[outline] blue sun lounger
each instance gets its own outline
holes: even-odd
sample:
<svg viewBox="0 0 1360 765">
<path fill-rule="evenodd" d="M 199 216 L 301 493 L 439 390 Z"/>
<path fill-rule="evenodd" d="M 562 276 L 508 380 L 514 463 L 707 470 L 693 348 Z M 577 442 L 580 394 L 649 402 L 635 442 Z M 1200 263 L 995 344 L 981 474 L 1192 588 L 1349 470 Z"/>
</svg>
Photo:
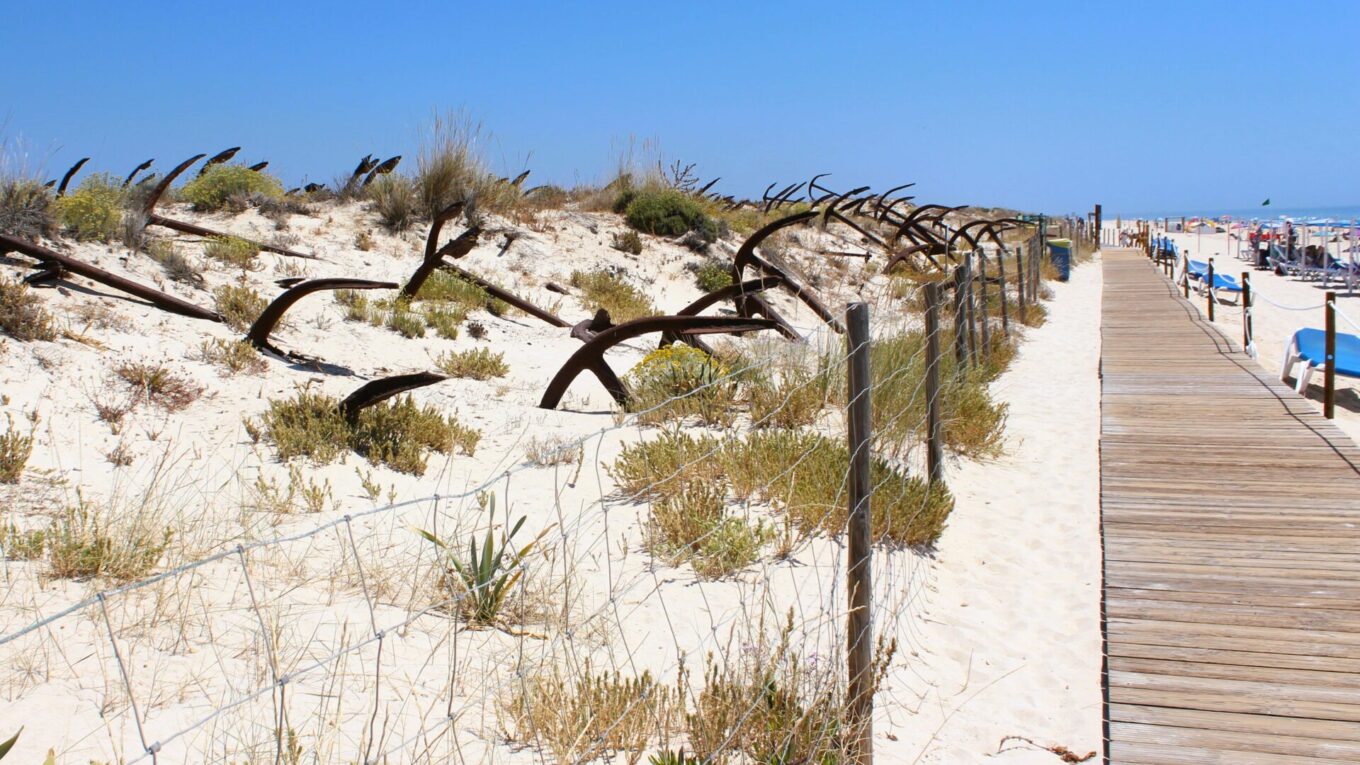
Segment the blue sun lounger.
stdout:
<svg viewBox="0 0 1360 765">
<path fill-rule="evenodd" d="M 1234 295 L 1233 303 L 1239 302 L 1243 289 L 1240 283 L 1235 278 L 1218 272 L 1214 272 L 1212 285 L 1208 285 L 1208 264 L 1202 261 L 1188 260 L 1186 270 L 1186 277 L 1198 283 L 1196 290 L 1202 295 L 1207 286 L 1215 302 L 1220 300 L 1219 293 L 1224 292 Z"/>
<path fill-rule="evenodd" d="M 1313 371 L 1325 367 L 1325 331 L 1313 328 L 1305 328 L 1296 331 L 1286 344 L 1283 356 L 1284 360 L 1281 371 L 1281 381 L 1287 379 L 1295 364 L 1303 364 L 1294 389 L 1301 394 L 1306 390 Z M 1336 375 L 1360 378 L 1360 336 L 1336 333 Z"/>
</svg>

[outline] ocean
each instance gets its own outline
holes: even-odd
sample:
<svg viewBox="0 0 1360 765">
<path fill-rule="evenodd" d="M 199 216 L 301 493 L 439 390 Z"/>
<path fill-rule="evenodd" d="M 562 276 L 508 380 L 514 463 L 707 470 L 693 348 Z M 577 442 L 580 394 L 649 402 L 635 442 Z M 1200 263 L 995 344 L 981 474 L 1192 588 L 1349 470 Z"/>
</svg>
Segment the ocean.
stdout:
<svg viewBox="0 0 1360 765">
<path fill-rule="evenodd" d="M 1360 220 L 1360 205 L 1323 206 L 1319 207 L 1276 207 L 1272 205 L 1250 208 L 1228 209 L 1215 208 L 1135 213 L 1134 214 L 1105 211 L 1103 217 L 1107 220 L 1118 218 L 1128 219 L 1195 218 L 1219 218 L 1226 216 L 1241 220 L 1260 220 L 1267 221 L 1285 218 L 1297 221 L 1353 221 Z"/>
</svg>

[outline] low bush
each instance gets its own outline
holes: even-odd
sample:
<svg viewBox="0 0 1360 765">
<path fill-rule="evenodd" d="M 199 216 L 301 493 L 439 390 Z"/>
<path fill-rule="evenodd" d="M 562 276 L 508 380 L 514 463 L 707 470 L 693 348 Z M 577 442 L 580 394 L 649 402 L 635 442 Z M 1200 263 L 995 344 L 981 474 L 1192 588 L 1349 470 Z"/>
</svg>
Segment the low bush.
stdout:
<svg viewBox="0 0 1360 765">
<path fill-rule="evenodd" d="M 259 246 L 252 242 L 235 237 L 226 236 L 212 238 L 205 244 L 204 255 L 218 261 L 245 271 L 252 271 L 258 268 L 256 260 L 260 252 Z"/>
<path fill-rule="evenodd" d="M 695 271 L 696 284 L 699 289 L 706 293 L 715 291 L 731 285 L 733 283 L 730 269 L 714 261 L 705 261 Z"/>
<path fill-rule="evenodd" d="M 761 547 L 770 534 L 763 523 L 753 525 L 727 512 L 724 484 L 692 480 L 682 485 L 679 490 L 662 498 L 652 505 L 646 528 L 646 543 L 652 553 L 673 563 L 689 562 L 701 578 L 716 578 L 729 575 L 748 566 L 759 558 Z"/>
<path fill-rule="evenodd" d="M 685 730 L 696 762 L 733 762 L 734 749 L 745 755 L 744 763 L 805 763 L 823 765 L 853 761 L 852 743 L 859 737 L 853 722 L 848 694 L 835 661 L 818 661 L 791 646 L 793 619 L 791 610 L 786 625 L 775 640 L 764 635 L 741 649 L 708 655 L 703 687 L 684 716 Z M 870 669 L 870 694 L 876 692 L 896 651 L 896 643 L 879 641 Z"/>
<path fill-rule="evenodd" d="M 58 333 L 51 315 L 46 310 L 41 299 L 32 293 L 25 283 L 0 278 L 0 330 L 19 341 L 43 340 L 50 341 L 58 338 Z"/>
<path fill-rule="evenodd" d="M 56 201 L 55 205 L 58 219 L 64 229 L 77 239 L 106 242 L 118 240 L 122 234 L 126 195 L 119 180 L 106 173 L 98 173 L 87 177 L 76 189 Z"/>
<path fill-rule="evenodd" d="M 52 235 L 56 229 L 53 194 L 37 180 L 28 178 L 8 177 L 0 179 L 0 233 L 33 240 Z"/>
<path fill-rule="evenodd" d="M 725 479 L 722 462 L 714 457 L 719 453 L 722 441 L 708 435 L 695 436 L 679 430 L 664 430 L 655 438 L 626 445 L 607 471 L 616 483 L 622 495 L 631 501 L 659 500 L 674 494 L 691 481 L 720 481 Z"/>
<path fill-rule="evenodd" d="M 392 304 L 391 310 L 386 319 L 385 326 L 395 332 L 409 339 L 418 338 L 425 336 L 426 325 L 421 314 L 410 310 L 409 305 L 406 301 L 398 300 Z"/>
<path fill-rule="evenodd" d="M 785 370 L 776 382 L 763 375 L 747 383 L 744 398 L 748 402 L 752 427 L 794 428 L 813 425 L 829 400 L 831 377 L 824 367 L 815 372 L 795 368 Z"/>
<path fill-rule="evenodd" d="M 346 450 L 353 450 L 376 465 L 386 465 L 397 471 L 419 476 L 425 473 L 428 450 L 448 455 L 458 451 L 472 455 L 480 438 L 480 432 L 463 425 L 454 416 L 445 416 L 432 406 L 419 407 L 409 395 L 364 408 L 353 422 L 347 421 L 339 411 L 339 400 L 327 395 L 301 391 L 292 398 L 271 401 L 258 426 L 247 423 L 253 431 L 273 442 L 282 460 L 305 456 L 323 464 L 333 461 Z"/>
<path fill-rule="evenodd" d="M 509 371 L 502 352 L 493 352 L 485 347 L 459 352 L 446 352 L 436 362 L 439 368 L 450 376 L 478 380 L 486 380 L 495 377 L 503 377 Z"/>
<path fill-rule="evenodd" d="M 641 232 L 661 236 L 678 236 L 695 230 L 708 242 L 716 241 L 718 230 L 716 222 L 707 215 L 704 205 L 699 201 L 675 189 L 644 189 L 633 193 L 627 200 L 622 212 L 628 225 Z"/>
<path fill-rule="evenodd" d="M 729 371 L 724 365 L 703 351 L 687 345 L 677 344 L 652 351 L 623 378 L 631 394 L 627 409 L 638 413 L 639 422 L 654 424 L 695 415 L 705 424 L 728 426 L 735 417 L 737 384 L 729 378 Z"/>
<path fill-rule="evenodd" d="M 424 303 L 451 304 L 448 308 L 457 307 L 462 309 L 465 314 L 475 310 L 485 310 L 495 316 L 505 315 L 509 308 L 506 304 L 492 297 L 482 288 L 447 271 L 434 271 L 416 293 L 415 299 Z"/>
<path fill-rule="evenodd" d="M 725 440 L 719 459 L 738 499 L 757 499 L 771 504 L 787 515 L 800 531 L 837 537 L 845 530 L 850 450 L 844 443 L 815 433 L 774 430 L 757 432 Z M 913 476 L 907 475 L 876 456 L 871 461 L 871 533 L 875 542 L 896 546 L 932 545 L 941 532 L 954 501 L 945 486 L 932 486 Z"/>
<path fill-rule="evenodd" d="M 252 171 L 247 166 L 223 163 L 214 165 L 180 189 L 179 197 L 199 211 L 216 211 L 228 206 L 228 201 L 233 198 L 260 196 L 273 199 L 281 199 L 284 195 L 284 190 L 279 180 L 270 174 L 260 171 Z"/>
<path fill-rule="evenodd" d="M 223 317 L 228 326 L 239 331 L 246 331 L 269 304 L 256 290 L 244 285 L 223 285 L 214 292 L 215 308 Z"/>
<path fill-rule="evenodd" d="M 634 319 L 657 314 L 657 310 L 647 295 L 626 282 L 620 277 L 606 270 L 578 271 L 571 273 L 570 284 L 581 291 L 580 301 L 587 310 L 605 309 L 616 324 Z"/>
<path fill-rule="evenodd" d="M 611 246 L 616 250 L 635 255 L 640 255 L 643 250 L 643 244 L 641 239 L 636 231 L 627 231 L 614 234 Z"/>
</svg>

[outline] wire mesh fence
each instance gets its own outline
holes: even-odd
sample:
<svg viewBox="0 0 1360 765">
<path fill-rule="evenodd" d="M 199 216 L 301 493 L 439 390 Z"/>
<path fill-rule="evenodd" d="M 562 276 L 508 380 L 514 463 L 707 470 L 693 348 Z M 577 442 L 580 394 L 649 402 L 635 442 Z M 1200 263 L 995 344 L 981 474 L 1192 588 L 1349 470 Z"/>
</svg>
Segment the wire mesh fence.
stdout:
<svg viewBox="0 0 1360 765">
<path fill-rule="evenodd" d="M 439 492 L 325 518 L 300 531 L 230 544 L 201 558 L 91 593 L 14 564 L 18 536 L 5 538 L 6 613 L 24 613 L 0 629 L 0 664 L 7 668 L 6 696 L 37 715 L 59 709 L 68 726 L 55 747 L 60 758 L 124 762 L 581 762 L 616 756 L 628 762 L 829 761 L 855 752 L 873 715 L 857 702 L 876 695 L 893 662 L 919 653 L 917 629 L 931 574 L 925 557 L 953 506 L 941 457 L 984 453 L 995 446 L 1005 414 L 985 393 L 1015 350 L 1021 326 L 1042 322 L 1043 232 L 964 251 L 947 279 L 926 279 L 893 296 L 864 295 L 874 308 L 868 336 L 855 342 L 822 326 L 797 345 L 748 343 L 692 356 L 683 349 L 657 358 L 657 393 L 589 435 L 538 447 L 531 458 L 517 441 L 491 473 L 469 475 L 448 459 L 428 483 Z M 845 528 L 856 507 L 866 512 L 872 588 L 852 605 Z M 867 400 L 867 453 L 852 446 L 845 412 Z M 848 359 L 862 351 L 870 369 L 861 389 L 852 391 Z M 857 673 L 847 673 L 848 645 L 867 646 Z M 867 633 L 846 634 L 866 606 L 873 619 Z M 868 481 L 851 481 L 858 464 Z"/>
</svg>

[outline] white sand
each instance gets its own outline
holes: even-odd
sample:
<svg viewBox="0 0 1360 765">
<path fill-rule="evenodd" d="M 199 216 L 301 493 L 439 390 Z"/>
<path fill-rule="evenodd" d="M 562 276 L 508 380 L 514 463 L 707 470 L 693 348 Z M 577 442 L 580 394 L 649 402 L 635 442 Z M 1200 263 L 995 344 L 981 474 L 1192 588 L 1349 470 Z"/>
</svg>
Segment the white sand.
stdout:
<svg viewBox="0 0 1360 765">
<path fill-rule="evenodd" d="M 270 649 L 290 681 L 288 722 L 323 762 L 391 751 L 395 762 L 427 752 L 439 761 L 539 761 L 538 754 L 500 739 L 492 703 L 515 686 L 515 667 L 587 657 L 630 672 L 650 668 L 668 684 L 681 651 L 694 678 L 708 650 L 735 655 L 762 615 L 775 623 L 792 607 L 804 655 L 839 661 L 843 547 L 832 540 L 814 539 L 787 562 L 768 559 L 734 579 L 701 583 L 689 569 L 651 560 L 640 544 L 643 507 L 606 501 L 615 487 L 606 469 L 624 445 L 654 431 L 615 427 L 608 396 L 591 376 L 580 377 L 557 412 L 535 407 L 546 381 L 579 344 L 532 318 L 477 315 L 489 338 L 405 340 L 385 329 L 349 322 L 328 294 L 309 296 L 290 312 L 279 345 L 319 355 L 335 367 L 319 372 L 271 360 L 264 376 L 222 377 L 196 354 L 202 340 L 237 336 L 225 326 L 173 317 L 79 279 L 79 286 L 39 293 L 71 329 L 99 344 L 7 342 L 0 354 L 2 410 L 38 437 L 28 473 L 19 487 L 0 487 L 10 512 L 0 521 L 40 529 L 80 492 L 91 502 L 113 504 L 117 523 L 138 515 L 176 532 L 164 566 L 340 521 L 323 534 L 250 553 L 245 569 L 237 555 L 109 602 L 109 612 L 149 741 L 163 740 L 271 681 Z M 1010 406 L 1006 457 L 992 462 L 952 461 L 946 477 L 959 502 L 934 557 L 899 551 L 878 557 L 876 602 L 897 612 L 902 647 L 890 671 L 876 732 L 884 761 L 978 762 L 1010 734 L 1084 753 L 1100 745 L 1097 496 L 1099 264 L 1078 268 L 1070 285 L 1055 285 L 1049 324 L 1031 332 L 1014 366 L 993 388 Z M 291 479 L 268 445 L 250 443 L 241 421 L 302 386 L 342 396 L 373 377 L 431 368 L 438 353 L 482 346 L 505 352 L 509 377 L 482 382 L 455 379 L 413 394 L 484 431 L 475 457 L 432 458 L 423 478 L 374 467 L 355 455 L 326 467 L 300 463 L 304 482 L 329 485 L 332 499 L 318 515 L 253 512 L 260 479 L 286 489 Z M 0 735 L 21 723 L 29 726 L 13 757 L 34 762 L 51 746 L 68 758 L 136 757 L 142 747 L 101 613 L 88 610 L 0 650 Z M 438 569 L 415 527 L 460 539 L 486 522 L 470 493 L 484 484 L 527 519 L 528 534 L 546 528 L 545 601 L 570 609 L 578 628 L 570 633 L 537 626 L 548 638 L 462 628 L 441 614 L 412 615 L 430 603 Z M 539 221 L 513 226 L 522 236 L 502 254 L 503 237 L 491 234 L 462 264 L 575 321 L 586 315 L 581 305 L 542 288 L 580 268 L 614 266 L 672 311 L 699 294 L 684 267 L 699 258 L 676 244 L 650 238 L 640 258 L 609 248 L 618 216 L 547 212 Z M 290 219 L 290 230 L 326 261 L 302 263 L 264 254 L 268 269 L 245 277 L 266 296 L 282 274 L 404 280 L 416 263 L 421 237 L 383 235 L 367 212 L 349 206 Z M 109 369 L 123 360 L 164 361 L 205 388 L 205 396 L 175 415 L 142 406 L 115 432 L 95 415 L 94 400 L 110 392 Z M 271 696 L 266 692 L 166 746 L 167 760 L 270 759 Z M 97 584 L 47 579 L 41 562 L 7 561 L 0 572 L 0 634 L 90 595 Z M 859 261 L 821 258 L 811 251 L 836 245 L 828 235 L 801 232 L 789 252 L 832 306 L 857 296 L 879 303 L 879 322 L 894 317 L 883 276 L 861 276 Z M 583 468 L 524 466 L 524 449 L 537 437 L 583 438 L 602 429 L 607 433 L 585 440 Z M 117 248 L 80 244 L 73 254 L 145 283 L 161 280 L 158 265 Z M 208 217 L 208 225 L 267 240 L 274 224 L 251 214 Z M 442 494 L 446 499 L 355 519 L 353 549 L 342 517 L 385 503 L 389 492 L 398 500 Z M 820 338 L 816 317 L 783 295 L 775 302 L 803 331 Z M 80 327 L 70 313 L 76 305 L 106 305 L 113 325 Z M 637 340 L 610 356 L 622 374 L 655 344 Z M 1030 750 L 1006 753 L 1001 762 L 1053 762 L 1053 755 Z M 209 293 L 165 281 L 164 288 L 201 304 L 212 304 Z M 752 352 L 777 358 L 792 346 L 757 339 Z M 238 278 L 220 265 L 207 273 L 209 290 Z M 116 467 L 106 456 L 121 445 L 136 457 L 130 467 Z M 378 246 L 368 253 L 354 248 L 355 234 L 372 229 Z M 360 476 L 372 476 L 384 496 L 367 499 Z M 441 721 L 452 696 L 457 716 L 450 735 Z M 371 623 L 386 631 L 379 663 Z M 8 278 L 23 272 L 18 257 L 0 269 Z M 196 257 L 199 243 L 179 236 L 184 251 Z M 376 673 L 380 715 L 371 713 Z"/>
<path fill-rule="evenodd" d="M 1101 749 L 1099 469 L 1099 341 L 1101 270 L 1098 261 L 1076 268 L 1069 284 L 1055 283 L 1048 324 L 1030 334 L 1012 368 L 992 386 L 995 393 L 1010 404 L 1006 457 L 990 464 L 962 463 L 948 473 L 959 501 L 941 540 L 925 609 L 913 641 L 921 655 L 906 659 L 910 669 L 894 676 L 921 711 L 915 716 L 896 714 L 884 728 L 900 738 L 882 746 L 888 762 L 974 763 L 988 761 L 1006 735 L 1024 736 L 1044 746 L 1063 745 L 1082 756 Z M 1055 756 L 1012 741 L 996 762 L 1053 763 Z"/>
</svg>

